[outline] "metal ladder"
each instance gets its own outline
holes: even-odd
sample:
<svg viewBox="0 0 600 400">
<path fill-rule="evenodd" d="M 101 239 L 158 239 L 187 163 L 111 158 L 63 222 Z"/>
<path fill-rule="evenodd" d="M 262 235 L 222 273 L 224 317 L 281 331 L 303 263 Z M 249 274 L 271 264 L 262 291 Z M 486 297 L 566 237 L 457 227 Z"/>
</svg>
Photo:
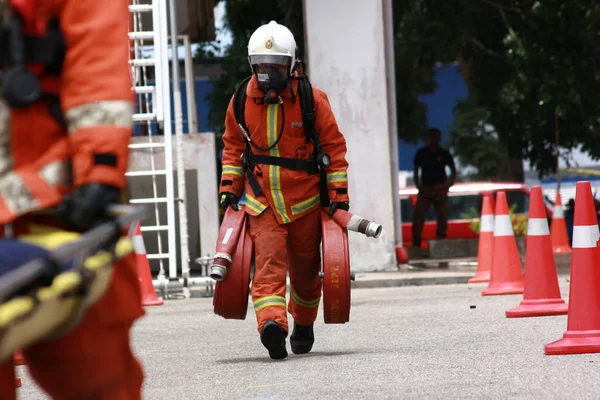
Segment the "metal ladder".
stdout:
<svg viewBox="0 0 600 400">
<path fill-rule="evenodd" d="M 133 115 L 134 129 L 147 135 L 147 141 L 134 140 L 129 146 L 131 154 L 149 159 L 150 168 L 126 172 L 128 177 L 143 177 L 152 181 L 152 195 L 144 198 L 129 198 L 131 204 L 147 204 L 155 212 L 145 222 L 150 224 L 141 226 L 142 233 L 150 232 L 156 236 L 157 252 L 146 254 L 150 264 L 158 262 L 159 268 L 157 279 L 153 281 L 155 288 L 160 290 L 163 298 L 168 298 L 169 282 L 177 280 L 175 197 L 173 171 L 172 133 L 169 82 L 169 67 L 167 53 L 167 7 L 166 0 L 131 0 L 129 7 L 131 15 L 131 26 L 129 34 L 132 49 L 130 62 L 137 103 L 137 112 Z M 144 49 L 153 48 L 153 58 L 144 58 Z M 167 280 L 164 261 L 168 262 L 169 275 Z"/>
</svg>

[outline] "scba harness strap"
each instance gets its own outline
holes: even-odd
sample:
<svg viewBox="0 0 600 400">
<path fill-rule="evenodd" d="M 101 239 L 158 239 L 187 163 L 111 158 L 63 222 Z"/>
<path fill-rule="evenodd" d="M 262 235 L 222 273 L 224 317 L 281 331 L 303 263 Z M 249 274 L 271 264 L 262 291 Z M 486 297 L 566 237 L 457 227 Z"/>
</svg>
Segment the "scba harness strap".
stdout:
<svg viewBox="0 0 600 400">
<path fill-rule="evenodd" d="M 12 14 L 0 28 L 0 62 L 2 97 L 12 108 L 26 108 L 42 99 L 49 99 L 49 112 L 65 130 L 66 124 L 61 108 L 58 93 L 44 90 L 40 79 L 47 77 L 56 77 L 60 76 L 66 53 L 66 44 L 57 18 L 51 18 L 48 22 L 44 34 L 40 36 L 26 35 L 24 27 L 27 23 L 17 9 L 11 8 Z"/>
<path fill-rule="evenodd" d="M 305 141 L 314 143 L 315 150 L 308 159 L 304 159 L 258 155 L 253 154 L 251 148 L 255 144 L 251 141 L 245 121 L 246 88 L 252 76 L 245 78 L 238 87 L 234 95 L 233 109 L 235 118 L 244 136 L 246 146 L 243 158 L 243 169 L 255 196 L 261 195 L 262 190 L 253 171 L 255 165 L 272 165 L 293 170 L 301 170 L 313 174 L 320 173 L 320 197 L 322 206 L 326 207 L 330 205 L 325 168 L 330 164 L 329 156 L 323 152 L 319 138 L 315 128 L 315 115 L 313 91 L 307 76 L 303 74 L 297 78 L 292 78 L 298 80 L 298 95 L 302 112 L 305 135 Z M 282 137 L 284 120 L 282 122 L 282 131 L 273 146 L 277 144 Z M 295 102 L 295 95 L 291 101 Z"/>
</svg>

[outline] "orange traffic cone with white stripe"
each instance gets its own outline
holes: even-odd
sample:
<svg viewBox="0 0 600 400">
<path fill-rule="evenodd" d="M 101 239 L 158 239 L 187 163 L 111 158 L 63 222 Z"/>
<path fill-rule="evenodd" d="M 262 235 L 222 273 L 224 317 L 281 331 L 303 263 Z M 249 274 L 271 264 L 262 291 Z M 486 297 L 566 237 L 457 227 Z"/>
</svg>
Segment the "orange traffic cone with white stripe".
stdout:
<svg viewBox="0 0 600 400">
<path fill-rule="evenodd" d="M 600 263 L 600 248 L 598 244 L 600 234 L 590 182 L 586 181 L 579 181 L 576 185 L 570 283 L 569 303 L 567 329 L 562 338 L 545 346 L 545 355 L 596 353 L 600 353 L 600 271 L 597 267 Z"/>
<path fill-rule="evenodd" d="M 524 290 L 523 270 L 518 250 L 508 206 L 505 192 L 501 191 L 497 193 L 494 227 L 493 262 L 491 270 L 489 286 L 480 293 L 484 296 L 493 295 L 522 294 Z"/>
<path fill-rule="evenodd" d="M 135 233 L 132 238 L 138 267 L 138 277 L 140 284 L 142 305 L 145 306 L 163 305 L 163 300 L 158 298 L 152 283 L 152 278 L 149 264 L 141 230 L 139 222 L 136 226 Z"/>
<path fill-rule="evenodd" d="M 13 357 L 14 361 L 14 365 L 25 365 L 25 361 L 20 351 L 18 351 L 14 353 Z M 19 378 L 15 378 L 15 387 L 18 388 L 22 386 L 22 380 Z"/>
<path fill-rule="evenodd" d="M 478 241 L 477 271 L 474 277 L 468 280 L 468 283 L 473 283 L 488 282 L 490 279 L 493 257 L 494 229 L 494 214 L 491 204 L 492 200 L 490 195 L 484 195 L 483 199 L 480 223 L 480 231 Z"/>
<path fill-rule="evenodd" d="M 523 299 L 518 307 L 506 311 L 506 318 L 560 315 L 565 315 L 568 311 L 568 306 L 561 297 L 547 219 L 541 186 L 532 186 L 530 193 L 530 200 L 528 224 L 525 268 L 526 272 L 524 280 L 524 294 Z"/>
<path fill-rule="evenodd" d="M 550 231 L 550 235 L 553 251 L 554 253 L 561 254 L 567 254 L 572 252 L 569 242 L 566 223 L 560 193 L 557 192 L 553 213 Z"/>
</svg>

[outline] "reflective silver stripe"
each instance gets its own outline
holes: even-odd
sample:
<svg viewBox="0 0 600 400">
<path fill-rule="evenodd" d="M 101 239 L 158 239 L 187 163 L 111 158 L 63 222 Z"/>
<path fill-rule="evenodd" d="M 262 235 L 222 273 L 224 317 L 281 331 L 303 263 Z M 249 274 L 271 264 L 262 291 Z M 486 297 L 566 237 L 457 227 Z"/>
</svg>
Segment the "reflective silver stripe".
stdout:
<svg viewBox="0 0 600 400">
<path fill-rule="evenodd" d="M 38 210 L 40 206 L 39 202 L 35 199 L 22 180 L 15 172 L 11 171 L 0 179 L 0 194 L 5 205 L 12 214 L 21 215 L 33 211 Z"/>
<path fill-rule="evenodd" d="M 494 227 L 494 237 L 509 236 L 513 236 L 514 232 L 512 222 L 509 215 L 503 214 L 495 216 Z"/>
<path fill-rule="evenodd" d="M 549 235 L 549 230 L 548 223 L 546 218 L 528 218 L 527 236 L 545 236 Z"/>
<path fill-rule="evenodd" d="M 65 113 L 69 133 L 72 133 L 80 129 L 101 126 L 109 126 L 126 128 L 130 128 L 133 123 L 132 119 L 134 106 L 132 102 L 120 100 L 102 101 L 86 104 L 72 108 Z"/>
<path fill-rule="evenodd" d="M 6 102 L 0 99 L 0 177 L 8 173 L 13 167 L 13 160 L 11 154 L 11 149 L 10 145 L 11 141 L 10 130 L 10 110 Z"/>
<path fill-rule="evenodd" d="M 591 248 L 595 248 L 600 237 L 600 233 L 599 228 L 597 224 L 593 225 L 582 225 L 584 226 L 576 225 L 573 228 L 573 233 L 572 248 L 575 249 Z"/>
<path fill-rule="evenodd" d="M 70 164 L 64 161 L 54 161 L 44 166 L 40 171 L 40 175 L 43 180 L 49 185 L 55 186 L 56 185 L 67 185 L 71 183 L 71 175 Z"/>
</svg>

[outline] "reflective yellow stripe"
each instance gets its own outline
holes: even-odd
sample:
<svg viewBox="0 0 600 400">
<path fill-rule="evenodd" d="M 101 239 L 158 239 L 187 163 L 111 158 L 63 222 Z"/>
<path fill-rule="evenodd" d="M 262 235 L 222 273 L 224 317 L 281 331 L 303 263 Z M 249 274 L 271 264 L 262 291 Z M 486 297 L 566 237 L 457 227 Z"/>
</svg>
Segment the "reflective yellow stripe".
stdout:
<svg viewBox="0 0 600 400">
<path fill-rule="evenodd" d="M 257 311 L 269 306 L 281 306 L 286 307 L 286 301 L 285 297 L 279 296 L 266 296 L 253 301 L 254 310 Z"/>
<path fill-rule="evenodd" d="M 223 165 L 222 170 L 222 174 L 229 174 L 236 175 L 244 178 L 243 169 L 240 167 L 229 165 Z"/>
<path fill-rule="evenodd" d="M 319 204 L 320 200 L 320 195 L 316 195 L 316 196 L 310 198 L 302 202 L 292 206 L 291 209 L 293 215 L 296 215 L 304 212 L 309 210 L 318 204 Z"/>
<path fill-rule="evenodd" d="M 267 207 L 258 201 L 258 200 L 247 194 L 246 195 L 246 207 L 252 211 L 253 211 L 259 214 L 263 212 Z"/>
<path fill-rule="evenodd" d="M 332 172 L 327 174 L 327 182 L 330 183 L 334 183 L 347 182 L 347 173 L 345 172 Z"/>
<path fill-rule="evenodd" d="M 290 219 L 287 214 L 285 202 L 281 188 L 280 177 L 280 166 L 269 165 L 270 185 L 271 191 L 274 201 L 276 210 L 282 219 L 283 223 L 289 223 Z M 278 115 L 278 104 L 268 105 L 267 116 L 267 125 L 268 145 L 269 147 L 273 145 L 277 139 Z M 270 156 L 279 157 L 280 155 L 278 146 L 274 146 L 270 151 Z"/>
<path fill-rule="evenodd" d="M 296 293 L 292 291 L 291 294 L 292 298 L 295 302 L 297 304 L 304 307 L 313 308 L 318 306 L 320 302 L 320 297 L 310 301 L 306 301 L 300 298 Z"/>
</svg>

